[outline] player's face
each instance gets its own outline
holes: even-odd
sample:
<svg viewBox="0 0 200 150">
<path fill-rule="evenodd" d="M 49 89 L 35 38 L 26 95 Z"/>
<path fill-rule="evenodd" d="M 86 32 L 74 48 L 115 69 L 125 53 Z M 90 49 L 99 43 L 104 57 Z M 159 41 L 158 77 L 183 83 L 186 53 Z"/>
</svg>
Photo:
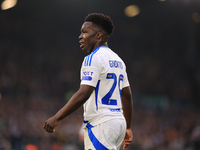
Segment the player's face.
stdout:
<svg viewBox="0 0 200 150">
<path fill-rule="evenodd" d="M 97 27 L 92 24 L 94 23 L 90 22 L 84 22 L 81 28 L 81 33 L 79 37 L 80 41 L 78 42 L 81 44 L 80 47 L 85 52 L 90 53 L 96 48 L 95 44 L 96 46 L 97 40 L 96 36 L 97 32 Z"/>
</svg>

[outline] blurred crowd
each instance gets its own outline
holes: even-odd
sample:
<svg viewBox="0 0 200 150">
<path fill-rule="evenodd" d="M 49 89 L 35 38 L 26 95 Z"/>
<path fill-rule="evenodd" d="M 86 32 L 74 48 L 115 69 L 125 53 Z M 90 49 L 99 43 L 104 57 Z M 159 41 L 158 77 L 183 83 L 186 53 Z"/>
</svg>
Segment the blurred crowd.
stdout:
<svg viewBox="0 0 200 150">
<path fill-rule="evenodd" d="M 46 119 L 57 112 L 69 99 L 70 96 L 78 89 L 80 81 L 79 72 L 84 55 L 79 48 L 78 39 L 78 34 L 72 36 L 73 32 L 65 29 L 57 22 L 46 22 L 42 20 L 26 19 L 25 22 L 23 17 L 10 18 L 10 16 L 5 14 L 0 14 L 3 23 L 0 24 L 0 91 L 1 95 L 0 106 L 0 150 L 83 150 L 83 144 L 81 136 L 82 114 L 82 108 L 81 108 L 64 120 L 58 127 L 55 133 L 51 134 L 47 133 L 43 130 L 43 125 Z M 133 93 L 134 107 L 134 111 L 132 127 L 134 138 L 132 143 L 128 150 L 200 150 L 200 119 L 199 115 L 200 99 L 200 59 L 197 45 L 191 44 L 191 50 L 183 44 L 194 39 L 189 39 L 182 37 L 179 33 L 185 30 L 176 27 L 172 29 L 167 28 L 162 29 L 158 26 L 141 24 L 136 24 L 133 26 L 127 25 L 127 28 L 119 25 L 116 30 L 117 38 L 111 37 L 110 47 L 120 55 L 127 65 L 127 70 Z M 122 39 L 127 36 L 127 40 Z M 166 42 L 171 38 L 171 42 Z M 152 35 L 150 38 L 146 35 Z"/>
<path fill-rule="evenodd" d="M 63 120 L 58 126 L 55 133 L 50 134 L 43 130 L 44 121 L 65 104 L 57 99 L 35 98 L 21 97 L 17 98 L 13 97 L 3 97 L 0 106 L 0 150 L 30 150 L 25 147 L 31 144 L 36 145 L 39 150 L 83 150 L 83 143 L 81 135 L 82 133 L 81 129 L 82 121 L 82 107 L 72 115 Z M 146 109 L 141 107 L 139 108 L 135 108 L 133 118 L 132 129 L 134 137 L 133 141 L 128 150 L 200 150 L 200 119 L 199 117 L 200 111 L 185 110 L 175 111 L 171 110 L 163 111 L 156 111 L 152 109 Z M 33 150 L 37 149 L 29 149 Z"/>
</svg>

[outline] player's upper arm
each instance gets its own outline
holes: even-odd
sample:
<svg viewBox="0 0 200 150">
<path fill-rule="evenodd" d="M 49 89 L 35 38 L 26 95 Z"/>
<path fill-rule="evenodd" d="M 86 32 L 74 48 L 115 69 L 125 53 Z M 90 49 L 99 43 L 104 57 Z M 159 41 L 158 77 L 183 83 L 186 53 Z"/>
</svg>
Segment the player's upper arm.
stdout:
<svg viewBox="0 0 200 150">
<path fill-rule="evenodd" d="M 94 91 L 95 87 L 88 85 L 83 85 L 85 84 L 81 85 L 80 86 L 80 87 L 78 91 L 79 95 L 82 95 L 83 97 L 83 99 L 88 99 L 92 93 Z"/>
</svg>

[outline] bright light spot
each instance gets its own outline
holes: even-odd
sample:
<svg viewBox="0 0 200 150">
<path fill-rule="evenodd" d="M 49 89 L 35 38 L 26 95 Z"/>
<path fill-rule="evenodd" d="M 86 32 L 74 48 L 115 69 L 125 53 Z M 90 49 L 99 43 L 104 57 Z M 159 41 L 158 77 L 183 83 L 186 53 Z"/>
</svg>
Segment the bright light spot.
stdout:
<svg viewBox="0 0 200 150">
<path fill-rule="evenodd" d="M 131 6 L 127 6 L 124 11 L 125 15 L 129 17 L 133 17 L 139 14 L 140 12 L 140 10 L 138 6 L 136 5 L 129 5 Z"/>
<path fill-rule="evenodd" d="M 1 5 L 1 9 L 4 10 L 9 9 L 13 7 L 17 4 L 17 0 L 4 0 Z"/>
<path fill-rule="evenodd" d="M 200 23 L 200 15 L 197 13 L 195 11 L 192 15 L 192 19 L 197 23 Z"/>
</svg>

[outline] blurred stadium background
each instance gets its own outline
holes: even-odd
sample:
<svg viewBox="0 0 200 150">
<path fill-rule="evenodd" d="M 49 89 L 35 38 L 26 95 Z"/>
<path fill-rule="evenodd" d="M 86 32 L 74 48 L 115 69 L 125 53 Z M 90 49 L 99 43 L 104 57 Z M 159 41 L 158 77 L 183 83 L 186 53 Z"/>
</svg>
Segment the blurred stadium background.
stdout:
<svg viewBox="0 0 200 150">
<path fill-rule="evenodd" d="M 99 12 L 111 16 L 116 28 L 109 41 L 109 46 L 120 55 L 127 65 L 127 70 L 132 89 L 134 101 L 134 111 L 132 128 L 134 139 L 128 150 L 200 150 L 200 36 L 200 0 L 113 0 L 102 1 L 76 0 L 42 0 L 0 0 L 1 5 L 0 16 L 0 91 L 1 95 L 0 106 L 0 150 L 83 150 L 83 144 L 79 135 L 80 128 L 82 123 L 82 107 L 77 111 L 64 120 L 58 127 L 54 134 L 48 134 L 43 129 L 43 124 L 46 119 L 52 115 L 67 102 L 69 98 L 79 87 L 80 80 L 79 71 L 82 62 L 85 55 L 79 47 L 78 38 L 84 18 L 88 13 Z"/>
</svg>

